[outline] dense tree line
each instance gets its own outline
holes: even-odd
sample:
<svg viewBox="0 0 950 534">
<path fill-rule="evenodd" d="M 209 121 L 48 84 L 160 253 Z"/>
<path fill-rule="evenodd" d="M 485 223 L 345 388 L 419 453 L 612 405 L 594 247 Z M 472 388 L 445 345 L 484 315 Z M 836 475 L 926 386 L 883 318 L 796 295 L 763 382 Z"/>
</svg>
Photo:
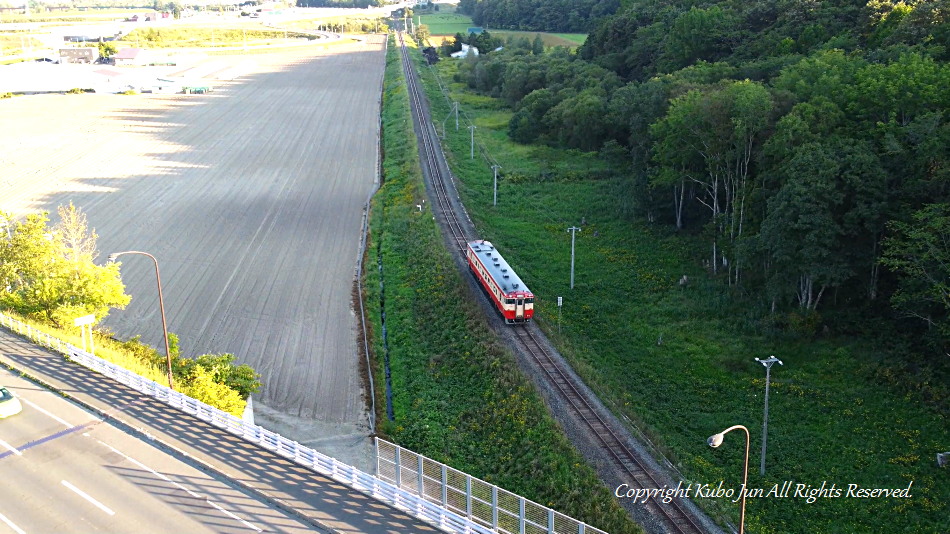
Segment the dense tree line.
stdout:
<svg viewBox="0 0 950 534">
<path fill-rule="evenodd" d="M 890 302 L 895 315 L 915 319 L 924 337 L 946 349 L 950 342 L 950 206 L 950 66 L 947 62 L 950 30 L 946 0 L 793 2 L 706 2 L 636 1 L 595 29 L 577 54 L 558 49 L 540 53 L 523 44 L 464 62 L 458 78 L 477 91 L 503 99 L 515 112 L 509 123 L 510 138 L 523 143 L 540 143 L 625 156 L 619 159 L 639 216 L 706 236 L 709 246 L 703 265 L 771 312 L 791 312 L 799 317 L 817 317 L 817 310 L 881 310 L 880 302 Z"/>
<path fill-rule="evenodd" d="M 467 14 L 472 17 L 474 24 L 499 29 L 558 32 L 588 32 L 596 22 L 616 12 L 620 5 L 620 0 L 460 0 L 458 7 L 459 12 Z"/>
</svg>

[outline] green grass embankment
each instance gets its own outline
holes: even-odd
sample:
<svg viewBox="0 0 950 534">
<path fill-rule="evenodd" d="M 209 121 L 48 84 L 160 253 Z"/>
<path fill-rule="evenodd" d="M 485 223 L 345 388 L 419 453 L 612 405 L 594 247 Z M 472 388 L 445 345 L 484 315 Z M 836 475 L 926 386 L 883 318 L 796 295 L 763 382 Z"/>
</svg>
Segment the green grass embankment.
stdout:
<svg viewBox="0 0 950 534">
<path fill-rule="evenodd" d="M 380 424 L 380 431 L 401 445 L 614 534 L 640 532 L 556 426 L 533 387 L 519 371 L 513 356 L 500 346 L 447 251 L 431 213 L 416 209 L 425 195 L 398 52 L 392 41 L 388 51 L 383 103 L 384 184 L 373 200 L 365 286 L 374 333 L 375 370 L 380 421 L 386 421 L 380 316 L 380 275 L 376 268 L 377 254 L 382 258 L 385 287 L 385 314 L 389 341 L 395 421 Z"/>
<path fill-rule="evenodd" d="M 742 479 L 743 443 L 741 433 L 730 434 L 722 447 L 712 450 L 705 438 L 734 424 L 745 424 L 752 433 L 749 486 L 767 490 L 786 481 L 819 489 L 824 482 L 846 492 L 809 503 L 805 497 L 749 499 L 745 531 L 752 533 L 944 533 L 950 531 L 950 476 L 936 465 L 935 453 L 950 449 L 950 426 L 947 422 L 948 384 L 940 375 L 916 368 L 911 357 L 875 335 L 870 326 L 865 340 L 826 334 L 807 339 L 767 329 L 767 310 L 749 308 L 720 281 L 710 278 L 699 264 L 709 242 L 642 221 L 631 208 L 628 180 L 611 170 L 604 156 L 510 143 L 506 131 L 511 112 L 495 99 L 474 95 L 450 80 L 458 62 L 444 60 L 435 65 L 452 94 L 447 102 L 430 76 L 425 77 L 436 124 L 450 116 L 450 101 L 457 101 L 477 127 L 476 138 L 502 167 L 497 207 L 492 207 L 492 170 L 479 154 L 470 160 L 470 134 L 465 121 L 457 132 L 451 118 L 447 120 L 449 161 L 461 183 L 460 194 L 482 237 L 493 241 L 537 296 L 536 319 L 582 376 L 616 412 L 636 422 L 692 482 L 739 488 Z M 765 369 L 753 360 L 774 354 L 786 363 L 772 369 L 766 476 L 758 475 Z M 849 483 L 868 488 L 905 488 L 912 481 L 912 498 L 859 498 L 846 495 Z M 726 498 L 705 498 L 700 504 L 725 512 L 738 525 L 739 505 Z M 570 290 L 571 225 L 584 228 L 576 235 L 575 288 Z M 565 297 L 558 322 L 557 296 Z M 687 285 L 677 283 L 686 274 Z"/>
</svg>

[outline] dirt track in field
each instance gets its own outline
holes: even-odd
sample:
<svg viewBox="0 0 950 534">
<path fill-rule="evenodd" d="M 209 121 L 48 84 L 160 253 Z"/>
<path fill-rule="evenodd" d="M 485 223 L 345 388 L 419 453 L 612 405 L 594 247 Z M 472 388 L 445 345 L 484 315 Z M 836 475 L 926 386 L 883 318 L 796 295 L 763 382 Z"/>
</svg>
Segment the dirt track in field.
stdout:
<svg viewBox="0 0 950 534">
<path fill-rule="evenodd" d="M 367 433 L 363 389 L 359 375 L 351 292 L 358 250 L 362 208 L 376 181 L 379 99 L 384 62 L 383 37 L 368 37 L 367 42 L 303 50 L 289 54 L 263 54 L 231 59 L 249 74 L 206 95 L 46 95 L 0 100 L 0 209 L 20 215 L 45 209 L 55 215 L 56 207 L 71 201 L 85 212 L 99 236 L 100 263 L 113 251 L 147 251 L 159 259 L 169 331 L 179 334 L 183 355 L 229 352 L 261 372 L 266 388 L 254 398 L 260 423 L 318 448 L 320 440 L 354 443 Z M 149 258 L 129 255 L 121 257 L 123 279 L 133 300 L 126 310 L 114 310 L 104 323 L 121 337 L 136 335 L 156 347 L 163 346 L 154 268 Z"/>
</svg>

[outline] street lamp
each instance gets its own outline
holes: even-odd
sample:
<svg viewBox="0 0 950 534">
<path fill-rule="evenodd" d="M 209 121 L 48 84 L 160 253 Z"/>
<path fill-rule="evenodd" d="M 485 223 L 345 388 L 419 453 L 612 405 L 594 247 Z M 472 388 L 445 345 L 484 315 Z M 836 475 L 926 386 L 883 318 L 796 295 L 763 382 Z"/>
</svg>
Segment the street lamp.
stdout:
<svg viewBox="0 0 950 534">
<path fill-rule="evenodd" d="M 166 355 L 167 375 L 169 388 L 174 390 L 173 381 L 172 367 L 165 313 L 164 309 L 161 283 L 158 263 L 156 258 L 150 254 L 138 251 L 122 251 L 124 252 L 113 253 L 108 256 L 108 262 L 113 263 L 120 255 L 131 254 L 143 255 L 151 258 L 154 263 L 158 290 L 159 303 L 160 307 L 165 347 Z"/>
<path fill-rule="evenodd" d="M 771 366 L 777 363 L 783 365 L 781 360 L 772 355 L 768 359 L 762 360 L 755 358 L 756 361 L 763 364 L 766 369 L 766 378 L 765 401 L 763 427 L 762 444 L 760 468 L 760 476 L 765 476 L 765 470 L 766 445 L 767 437 L 768 409 L 770 373 Z"/>
<path fill-rule="evenodd" d="M 750 439 L 748 429 L 742 425 L 734 425 L 717 434 L 709 437 L 707 441 L 710 447 L 715 448 L 719 447 L 723 442 L 725 434 L 733 430 L 740 429 L 744 430 L 746 435 L 746 443 L 744 469 L 744 474 L 742 488 L 742 494 L 740 518 L 740 527 L 739 534 L 744 534 L 745 497 L 747 484 L 749 447 Z"/>
</svg>

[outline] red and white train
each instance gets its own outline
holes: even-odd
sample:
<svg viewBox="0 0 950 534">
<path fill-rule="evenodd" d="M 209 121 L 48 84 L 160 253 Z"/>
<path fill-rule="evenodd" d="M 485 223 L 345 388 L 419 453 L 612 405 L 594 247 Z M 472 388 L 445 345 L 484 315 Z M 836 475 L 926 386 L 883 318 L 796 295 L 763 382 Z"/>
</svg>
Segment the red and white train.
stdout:
<svg viewBox="0 0 950 534">
<path fill-rule="evenodd" d="M 467 243 L 466 257 L 471 270 L 491 297 L 496 307 L 501 313 L 508 324 L 529 322 L 533 316 L 534 296 L 495 248 L 490 241 L 477 240 Z"/>
</svg>

